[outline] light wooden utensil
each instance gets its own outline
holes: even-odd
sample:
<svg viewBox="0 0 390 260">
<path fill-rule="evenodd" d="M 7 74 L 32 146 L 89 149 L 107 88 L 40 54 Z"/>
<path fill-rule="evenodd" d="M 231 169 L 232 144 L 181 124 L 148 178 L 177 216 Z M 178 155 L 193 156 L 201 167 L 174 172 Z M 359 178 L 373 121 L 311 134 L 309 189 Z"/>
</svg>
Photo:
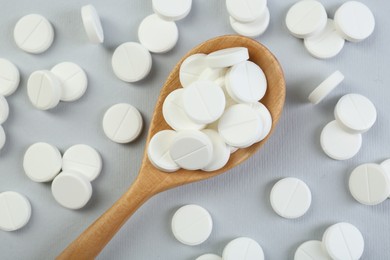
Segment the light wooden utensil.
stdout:
<svg viewBox="0 0 390 260">
<path fill-rule="evenodd" d="M 266 139 L 245 149 L 240 149 L 232 155 L 226 166 L 219 170 L 212 172 L 180 170 L 173 173 L 165 173 L 153 167 L 149 160 L 145 149 L 143 160 L 138 176 L 130 188 L 116 203 L 91 225 L 56 258 L 60 260 L 67 259 L 80 259 L 85 260 L 94 259 L 135 211 L 145 202 L 154 195 L 166 190 L 185 184 L 207 179 L 225 172 L 243 162 L 251 156 L 266 142 L 270 135 Z M 245 47 L 249 49 L 250 60 L 259 65 L 265 73 L 268 84 L 268 88 L 265 96 L 261 101 L 269 110 L 273 118 L 272 133 L 281 115 L 285 98 L 285 84 L 283 72 L 277 60 L 269 50 L 259 43 L 251 39 L 245 37 L 233 35 L 228 35 L 211 39 L 199 45 L 186 54 L 182 59 L 174 68 L 168 77 L 162 89 L 156 105 L 145 146 L 147 147 L 152 136 L 159 131 L 170 128 L 164 120 L 162 113 L 162 105 L 167 95 L 174 90 L 180 87 L 179 74 L 179 69 L 181 64 L 186 57 L 196 53 L 210 53 L 217 50 L 232 47 Z"/>
</svg>

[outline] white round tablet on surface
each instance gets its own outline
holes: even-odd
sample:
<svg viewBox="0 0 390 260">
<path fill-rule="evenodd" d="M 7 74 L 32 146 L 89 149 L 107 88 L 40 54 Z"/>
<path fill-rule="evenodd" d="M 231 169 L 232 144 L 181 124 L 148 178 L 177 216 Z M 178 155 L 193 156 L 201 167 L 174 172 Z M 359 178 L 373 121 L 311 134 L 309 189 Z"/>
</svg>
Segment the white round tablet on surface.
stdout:
<svg viewBox="0 0 390 260">
<path fill-rule="evenodd" d="M 20 74 L 18 69 L 14 64 L 9 61 L 5 59 L 0 58 L 0 95 L 7 96 L 8 96 L 14 93 L 18 87 L 20 82 Z"/>
<path fill-rule="evenodd" d="M 331 58 L 337 55 L 341 51 L 344 46 L 345 41 L 339 34 L 335 28 L 333 20 L 328 19 L 327 24 L 324 30 L 320 33 L 314 36 L 310 37 L 304 39 L 304 44 L 309 53 L 313 56 L 319 59 L 326 59 Z"/>
<path fill-rule="evenodd" d="M 367 98 L 359 94 L 347 94 L 340 98 L 338 102 L 335 107 L 334 113 L 335 117 L 339 124 L 347 130 L 353 133 L 363 133 L 369 130 L 373 126 L 376 121 L 377 115 L 376 109 L 373 103 Z"/>
<path fill-rule="evenodd" d="M 218 50 L 207 55 L 206 60 L 208 66 L 212 68 L 226 68 L 247 60 L 249 59 L 249 53 L 247 48 L 243 47 L 231 47 L 233 48 L 229 48 Z"/>
<path fill-rule="evenodd" d="M 316 104 L 320 103 L 327 95 L 341 83 L 344 79 L 344 75 L 339 71 L 336 71 L 333 73 L 325 80 L 312 91 L 308 97 L 308 99 L 311 103 Z"/>
<path fill-rule="evenodd" d="M 390 182 L 390 159 L 386 159 L 388 160 L 383 161 L 380 165 L 385 171 L 387 174 L 387 175 Z M 390 199 L 390 194 L 389 197 Z"/>
<path fill-rule="evenodd" d="M 41 53 L 45 51 L 52 45 L 54 38 L 54 32 L 53 28 L 51 24 L 47 19 L 40 15 L 36 14 L 31 14 L 23 17 L 18 21 L 14 29 L 14 38 L 16 43 L 19 48 L 26 52 L 30 53 L 37 54 Z"/>
<path fill-rule="evenodd" d="M 176 132 L 172 130 L 164 130 L 155 134 L 151 139 L 149 143 L 147 152 L 149 160 L 154 166 L 160 170 L 167 172 L 172 172 L 176 171 L 181 168 L 173 161 L 170 155 L 169 150 L 173 140 L 176 136 Z"/>
<path fill-rule="evenodd" d="M 199 131 L 193 130 L 179 131 L 171 143 L 170 150 L 170 154 L 172 159 L 182 168 L 189 170 L 196 170 L 201 169 L 207 166 L 211 161 L 213 154 L 213 145 L 210 139 L 206 134 Z"/>
<path fill-rule="evenodd" d="M 221 260 L 223 259 L 219 256 L 214 254 L 205 254 L 201 256 L 200 255 L 197 259 L 196 257 L 196 260 Z"/>
<path fill-rule="evenodd" d="M 8 118 L 9 114 L 9 106 L 7 101 L 5 97 L 1 95 L 0 96 L 0 125 L 4 123 Z"/>
<path fill-rule="evenodd" d="M 6 140 L 6 135 L 4 130 L 2 126 L 0 124 L 0 150 L 4 147 Z"/>
<path fill-rule="evenodd" d="M 83 69 L 75 63 L 69 62 L 62 62 L 53 67 L 51 71 L 61 82 L 62 90 L 61 101 L 73 101 L 77 100 L 83 96 L 87 88 L 88 82 L 87 76 Z"/>
<path fill-rule="evenodd" d="M 247 37 L 251 37 L 254 38 L 259 36 L 263 34 L 267 29 L 269 25 L 270 21 L 270 13 L 268 8 L 266 7 L 264 11 L 261 16 L 252 22 L 244 23 L 240 22 L 236 20 L 232 17 L 230 16 L 229 18 L 230 24 L 234 31 L 239 34 Z"/>
<path fill-rule="evenodd" d="M 27 149 L 24 155 L 23 163 L 23 167 L 26 174 L 30 179 L 36 182 L 46 182 L 51 181 L 58 175 L 61 170 L 62 164 L 62 157 L 60 152 L 57 147 L 47 143 L 40 142 L 32 145 Z"/>
<path fill-rule="evenodd" d="M 365 205 L 376 205 L 381 203 L 385 201 L 390 195 L 390 180 L 387 173 L 384 168 L 379 165 L 370 163 L 361 165 L 354 169 L 351 174 L 349 180 L 349 188 L 352 195 L 357 201 Z"/>
<path fill-rule="evenodd" d="M 373 33 L 375 26 L 375 19 L 373 14 L 369 8 L 361 2 L 355 1 L 348 1 L 341 5 L 337 10 L 334 17 L 335 24 L 336 28 L 341 35 L 347 40 L 353 42 L 358 42 L 363 40 L 369 37 Z"/>
<path fill-rule="evenodd" d="M 92 187 L 90 182 L 82 175 L 78 173 L 73 172 L 63 171 L 53 180 L 51 188 L 52 189 L 52 193 L 56 201 L 62 206 L 66 208 L 73 209 L 79 209 L 83 207 L 87 204 L 90 199 L 92 195 Z"/>
<path fill-rule="evenodd" d="M 264 260 L 264 254 L 263 250 L 259 244 L 255 241 L 252 239 L 245 237 L 242 237 L 235 239 L 228 243 L 225 247 L 223 251 L 222 258 L 224 260 Z"/>
<path fill-rule="evenodd" d="M 213 222 L 211 216 L 207 210 L 197 205 L 192 204 L 184 206 L 177 210 L 172 219 L 171 225 L 173 234 L 178 241 L 186 245 L 194 246 L 202 243 L 207 240 L 211 233 L 213 225 Z"/>
<path fill-rule="evenodd" d="M 84 27 L 85 30 L 89 40 L 93 43 L 97 44 L 99 43 L 103 43 L 104 39 L 104 34 L 100 19 L 98 14 L 94 6 L 92 5 L 86 5 L 81 8 L 81 15 Z"/>
<path fill-rule="evenodd" d="M 272 128 L 272 117 L 269 111 L 262 103 L 256 102 L 254 103 L 252 103 L 251 106 L 256 111 L 258 112 L 261 118 L 263 125 L 263 130 L 261 134 L 257 139 L 256 142 L 260 142 L 261 141 L 266 137 L 267 137 L 270 132 Z"/>
<path fill-rule="evenodd" d="M 150 52 L 157 53 L 164 53 L 169 51 L 176 45 L 179 36 L 178 29 L 175 22 L 171 21 L 162 20 L 157 14 L 153 14 L 146 17 L 141 23 L 138 30 L 138 37 L 141 44 L 147 48 Z"/>
<path fill-rule="evenodd" d="M 208 129 L 204 129 L 206 130 L 202 130 L 202 132 L 209 136 L 210 140 L 212 141 L 213 149 L 213 153 L 212 158 L 210 162 L 206 167 L 202 168 L 202 170 L 207 171 L 213 171 L 218 170 L 222 168 L 226 165 L 229 160 L 230 156 L 230 146 L 227 145 L 217 131 L 212 130 Z"/>
<path fill-rule="evenodd" d="M 351 224 L 342 222 L 343 223 L 338 223 L 329 227 L 324 234 L 322 241 L 324 247 L 329 255 L 332 259 L 343 260 L 355 260 L 360 259 L 363 253 L 364 249 L 364 239 L 360 231 L 356 227 Z"/>
<path fill-rule="evenodd" d="M 323 249 L 321 241 L 313 240 L 309 241 L 307 241 L 300 245 L 297 249 L 294 256 L 294 260 L 332 260 L 325 250 Z"/>
<path fill-rule="evenodd" d="M 29 221 L 31 216 L 31 205 L 28 199 L 23 195 L 19 193 L 10 191 L 0 193 L 0 230 L 7 231 L 14 231 L 20 229 L 26 225 Z"/>
<path fill-rule="evenodd" d="M 152 3 L 154 12 L 160 17 L 165 20 L 170 21 L 175 21 L 180 20 L 186 17 L 190 12 L 192 4 L 192 0 L 153 0 Z"/>
<path fill-rule="evenodd" d="M 104 132 L 108 138 L 117 143 L 128 143 L 134 141 L 140 134 L 143 127 L 143 120 L 141 115 L 139 111 L 133 106 L 129 104 L 124 103 L 120 103 L 112 106 L 107 110 L 103 118 L 103 128 Z"/>
<path fill-rule="evenodd" d="M 206 58 L 207 54 L 198 53 L 190 56 L 185 59 L 182 63 L 180 67 L 179 76 L 182 87 L 186 87 L 188 86 L 192 83 L 198 80 L 202 72 L 207 68 Z"/>
<path fill-rule="evenodd" d="M 147 49 L 139 43 L 133 42 L 127 42 L 117 47 L 112 57 L 112 64 L 113 70 L 116 76 L 123 81 L 128 82 L 135 82 L 141 80 L 146 77 L 149 73 L 151 69 L 152 65 L 152 59 L 151 55 Z"/>
<path fill-rule="evenodd" d="M 311 0 L 303 0 L 296 3 L 291 7 L 287 13 L 285 22 L 288 29 L 293 36 L 300 38 L 304 38 L 313 36 L 317 34 L 322 31 L 325 27 L 327 23 L 327 15 L 326 11 L 324 7 L 320 2 Z"/>
<path fill-rule="evenodd" d="M 331 158 L 337 160 L 346 160 L 351 158 L 356 155 L 359 151 L 361 147 L 362 143 L 362 138 L 361 134 L 353 134 L 345 131 L 339 124 L 336 120 L 334 120 L 327 124 L 322 131 L 320 139 L 321 146 L 324 152 Z"/>
<path fill-rule="evenodd" d="M 43 70 L 45 71 L 37 71 L 32 73 L 29 78 L 27 84 L 27 90 L 28 96 L 33 106 L 41 110 L 46 110 L 51 109 L 58 105 L 62 94 L 62 89 L 60 80 L 55 76 L 52 72 Z"/>
<path fill-rule="evenodd" d="M 243 23 L 248 22 L 252 22 L 261 16 L 265 10 L 267 6 L 267 0 L 226 0 L 226 6 L 229 14 L 235 19 Z"/>
</svg>

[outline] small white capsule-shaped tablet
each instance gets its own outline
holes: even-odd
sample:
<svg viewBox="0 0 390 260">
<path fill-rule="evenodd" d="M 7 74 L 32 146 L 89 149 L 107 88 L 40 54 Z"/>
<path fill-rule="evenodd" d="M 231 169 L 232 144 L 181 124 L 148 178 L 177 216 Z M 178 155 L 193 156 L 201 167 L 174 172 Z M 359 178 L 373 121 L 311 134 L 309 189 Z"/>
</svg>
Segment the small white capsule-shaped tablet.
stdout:
<svg viewBox="0 0 390 260">
<path fill-rule="evenodd" d="M 81 8 L 81 15 L 85 31 L 90 42 L 93 43 L 97 44 L 99 43 L 103 43 L 104 39 L 104 34 L 100 19 L 98 14 L 94 6 L 92 5 L 86 5 Z"/>
<path fill-rule="evenodd" d="M 6 141 L 6 135 L 4 130 L 2 126 L 0 124 L 0 149 L 1 151 L 4 146 Z"/>
<path fill-rule="evenodd" d="M 53 67 L 51 71 L 61 82 L 62 90 L 61 101 L 69 101 L 67 102 L 75 101 L 82 97 L 87 89 L 88 81 L 87 76 L 83 69 L 75 63 L 69 62 L 62 62 Z"/>
<path fill-rule="evenodd" d="M 332 259 L 341 260 L 355 260 L 360 259 L 363 253 L 364 249 L 364 239 L 360 231 L 356 227 L 348 223 L 343 222 L 332 225 L 325 232 L 322 240 L 323 246 L 329 255 Z"/>
<path fill-rule="evenodd" d="M 176 136 L 176 132 L 172 130 L 164 130 L 155 134 L 151 139 L 148 146 L 147 151 L 148 157 L 150 161 L 154 166 L 160 170 L 167 172 L 172 172 L 176 171 L 181 168 L 173 161 L 170 155 L 169 150 L 173 140 Z"/>
<path fill-rule="evenodd" d="M 206 69 L 207 69 L 206 54 L 198 53 L 190 56 L 185 59 L 182 63 L 180 67 L 179 76 L 182 87 L 186 87 L 197 80 L 198 80 L 202 72 Z"/>
<path fill-rule="evenodd" d="M 229 14 L 235 19 L 243 23 L 248 22 L 253 22 L 263 14 L 267 6 L 267 0 L 227 0 L 226 2 L 226 6 Z"/>
<path fill-rule="evenodd" d="M 147 49 L 139 43 L 133 42 L 124 43 L 117 47 L 112 57 L 112 64 L 113 70 L 116 76 L 123 81 L 128 82 L 135 82 L 141 80 L 146 77 L 149 73 L 151 69 L 152 65 L 152 59 L 151 55 Z"/>
<path fill-rule="evenodd" d="M 227 145 L 217 131 L 208 129 L 204 129 L 206 130 L 202 130 L 202 132 L 209 136 L 210 140 L 212 141 L 213 149 L 213 153 L 212 158 L 210 162 L 206 167 L 202 168 L 202 170 L 207 171 L 213 171 L 218 170 L 222 168 L 226 165 L 229 160 L 230 156 L 230 146 Z"/>
<path fill-rule="evenodd" d="M 270 132 L 272 128 L 272 117 L 269 111 L 262 103 L 256 102 L 254 103 L 252 103 L 251 106 L 256 111 L 258 112 L 263 124 L 263 130 L 261 134 L 257 139 L 256 142 L 260 142 L 261 141 L 266 137 L 267 137 Z"/>
<path fill-rule="evenodd" d="M 223 259 L 219 256 L 214 254 L 206 254 L 202 255 L 195 259 L 198 260 L 221 260 Z"/>
<path fill-rule="evenodd" d="M 186 17 L 190 12 L 192 5 L 192 0 L 153 0 L 152 3 L 153 9 L 156 14 L 163 19 L 169 21 L 175 21 L 180 20 Z"/>
<path fill-rule="evenodd" d="M 296 251 L 294 256 L 294 260 L 332 260 L 325 250 L 323 249 L 321 241 L 314 240 L 310 240 L 305 242 L 298 247 Z"/>
<path fill-rule="evenodd" d="M 208 66 L 212 68 L 226 68 L 234 65 L 240 63 L 249 59 L 249 53 L 247 48 L 243 47 L 231 47 L 233 48 L 229 48 L 218 50 L 207 55 L 206 60 Z"/>
<path fill-rule="evenodd" d="M 308 100 L 313 104 L 317 104 L 320 102 L 334 89 L 344 80 L 344 75 L 339 71 L 335 71 L 311 92 L 309 96 L 308 95 Z"/>
<path fill-rule="evenodd" d="M 387 174 L 387 175 L 390 182 L 390 159 L 386 159 L 388 160 L 383 161 L 380 165 L 385 171 Z M 389 197 L 390 199 L 390 194 Z"/>
<path fill-rule="evenodd" d="M 373 103 L 369 99 L 362 95 L 358 94 L 347 94 L 340 98 L 338 102 L 335 107 L 334 113 L 335 117 L 339 124 L 347 130 L 353 133 L 363 133 L 369 130 L 373 126 L 376 121 L 377 115 L 376 109 Z"/>
<path fill-rule="evenodd" d="M 9 114 L 9 106 L 7 101 L 5 97 L 1 95 L 0 96 L 0 125 L 4 123 L 8 118 Z"/>
<path fill-rule="evenodd" d="M 243 23 L 237 20 L 230 16 L 229 18 L 230 24 L 234 31 L 239 34 L 247 37 L 251 37 L 254 38 L 259 36 L 263 34 L 267 29 L 269 25 L 270 21 L 270 13 L 268 8 L 266 7 L 263 13 L 255 20 L 253 22 Z"/>
<path fill-rule="evenodd" d="M 23 195 L 19 193 L 10 191 L 0 193 L 0 230 L 7 231 L 14 231 L 20 229 L 26 225 L 29 221 L 31 216 L 31 205 L 28 199 Z"/>
<path fill-rule="evenodd" d="M 191 204 L 184 206 L 177 210 L 172 219 L 171 225 L 172 231 L 176 239 L 183 244 L 193 246 L 198 245 L 202 243 L 207 240 L 211 233 L 213 225 L 213 222 L 210 214 L 207 210 L 200 206 Z"/>
<path fill-rule="evenodd" d="M 30 53 L 37 54 L 41 53 L 45 51 L 52 45 L 54 38 L 54 32 L 53 28 L 51 24 L 47 19 L 40 15 L 36 14 L 31 14 L 23 17 L 18 21 L 14 29 L 14 39 L 18 47 L 24 51 Z"/>
<path fill-rule="evenodd" d="M 7 96 L 8 96 L 14 93 L 18 87 L 20 82 L 20 74 L 18 69 L 14 64 L 7 60 L 2 58 L 0 58 L 0 95 Z"/>
<path fill-rule="evenodd" d="M 381 203 L 385 201 L 390 195 L 390 180 L 387 173 L 384 168 L 377 164 L 367 163 L 359 166 L 353 170 L 350 176 L 349 181 L 349 188 L 352 195 L 357 201 L 363 204 L 368 205 L 376 205 Z"/>
<path fill-rule="evenodd" d="M 264 260 L 264 253 L 262 247 L 254 240 L 250 238 L 245 237 L 241 237 L 233 240 L 226 245 L 223 251 L 222 258 L 224 260 Z"/>
<path fill-rule="evenodd" d="M 62 164 L 62 157 L 60 152 L 57 147 L 47 143 L 40 142 L 32 145 L 27 149 L 24 155 L 23 163 L 23 167 L 26 174 L 30 179 L 36 182 L 46 182 L 51 181 L 58 175 L 61 170 Z"/>
<path fill-rule="evenodd" d="M 33 106 L 41 110 L 46 110 L 51 109 L 58 105 L 62 94 L 62 89 L 60 80 L 55 76 L 52 72 L 43 70 L 44 71 L 37 71 L 32 73 L 29 78 L 27 84 L 27 90 L 28 96 Z"/>
</svg>

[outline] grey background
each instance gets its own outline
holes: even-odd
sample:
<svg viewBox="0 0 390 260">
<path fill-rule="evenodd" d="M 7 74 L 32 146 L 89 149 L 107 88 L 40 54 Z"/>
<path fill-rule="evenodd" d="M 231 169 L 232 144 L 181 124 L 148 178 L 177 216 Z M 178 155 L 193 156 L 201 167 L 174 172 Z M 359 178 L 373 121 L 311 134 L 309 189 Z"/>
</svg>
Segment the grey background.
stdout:
<svg viewBox="0 0 390 260">
<path fill-rule="evenodd" d="M 258 39 L 276 55 L 283 66 L 287 83 L 287 98 L 284 112 L 276 131 L 267 144 L 247 162 L 225 174 L 210 180 L 181 187 L 158 195 L 145 204 L 119 232 L 101 254 L 99 259 L 193 259 L 206 252 L 221 254 L 225 244 L 238 236 L 248 236 L 262 244 L 267 259 L 292 259 L 297 246 L 306 240 L 320 239 L 327 226 L 340 221 L 347 221 L 357 226 L 363 234 L 366 244 L 363 259 L 390 260 L 390 201 L 371 207 L 360 205 L 349 194 L 347 183 L 349 174 L 354 167 L 365 162 L 380 162 L 390 156 L 389 82 L 390 77 L 388 60 L 390 56 L 389 1 L 364 1 L 374 12 L 377 24 L 374 34 L 367 40 L 358 44 L 347 43 L 339 56 L 329 60 L 317 60 L 307 53 L 301 40 L 294 38 L 285 30 L 284 17 L 294 0 L 275 0 L 268 3 L 271 14 L 271 23 L 267 32 Z M 119 102 L 129 102 L 141 111 L 147 128 L 162 84 L 175 63 L 192 47 L 205 40 L 218 35 L 233 33 L 230 27 L 224 1 L 220 0 L 194 0 L 191 15 L 177 23 L 181 34 L 178 44 L 170 53 L 153 55 L 153 69 L 148 78 L 138 83 L 130 84 L 122 82 L 114 76 L 110 65 L 112 52 L 120 43 L 137 40 L 137 26 L 145 16 L 152 13 L 151 1 L 136 0 L 88 1 L 18 0 L 10 1 L 0 0 L 0 56 L 11 60 L 19 67 L 22 77 L 20 86 L 16 93 L 8 98 L 10 106 L 10 118 L 4 125 L 8 140 L 0 155 L 0 191 L 14 190 L 23 193 L 30 199 L 33 209 L 31 221 L 25 228 L 15 232 L 0 232 L 0 259 L 52 259 L 82 231 L 109 207 L 128 187 L 136 177 L 142 157 L 146 132 L 135 142 L 128 145 L 115 144 L 105 137 L 101 127 L 102 116 L 108 107 Z M 94 196 L 83 210 L 73 211 L 60 207 L 52 197 L 49 184 L 34 183 L 25 176 L 22 167 L 22 160 L 25 149 L 31 144 L 38 141 L 49 142 L 59 147 L 62 152 L 72 145 L 79 143 L 91 145 L 101 152 L 105 166 L 100 177 L 93 182 Z M 342 95 L 351 92 L 363 94 L 373 101 L 378 111 L 378 120 L 374 127 L 363 136 L 363 147 L 357 156 L 347 161 L 334 161 L 325 156 L 319 145 L 319 134 L 324 125 L 333 119 L 333 107 Z M 89 86 L 85 96 L 75 103 L 62 103 L 55 109 L 45 112 L 34 109 L 29 102 L 26 93 L 26 81 L 30 73 L 39 69 L 49 69 L 62 60 L 76 62 L 86 70 L 89 78 Z M 313 203 L 307 214 L 297 220 L 288 220 L 278 217 L 272 210 L 269 203 L 269 192 L 276 180 L 288 176 L 299 177 L 311 187 Z M 177 208 L 188 203 L 195 203 L 209 209 L 215 224 L 211 237 L 200 246 L 188 247 L 176 241 L 170 231 L 170 219 Z M 14 25 L 20 17 L 30 13 L 40 13 L 54 24 L 56 36 L 53 46 L 44 54 L 32 55 L 24 53 L 15 46 L 12 34 Z M 80 19 L 80 7 L 92 1 L 101 16 L 106 38 L 104 45 L 95 46 L 88 42 Z M 338 68 L 347 78 L 327 99 L 316 107 L 308 103 L 306 97 L 315 86 Z M 331 18 L 342 1 L 323 1 Z"/>
</svg>

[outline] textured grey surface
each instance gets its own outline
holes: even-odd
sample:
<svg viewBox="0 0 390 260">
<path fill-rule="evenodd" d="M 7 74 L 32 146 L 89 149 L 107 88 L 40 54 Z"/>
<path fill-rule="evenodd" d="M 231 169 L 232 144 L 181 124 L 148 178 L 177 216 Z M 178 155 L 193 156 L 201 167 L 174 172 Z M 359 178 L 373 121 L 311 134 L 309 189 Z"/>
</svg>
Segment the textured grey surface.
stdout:
<svg viewBox="0 0 390 260">
<path fill-rule="evenodd" d="M 239 236 L 250 236 L 262 245 L 267 259 L 292 259 L 297 246 L 306 240 L 320 239 L 327 226 L 340 221 L 347 221 L 357 226 L 363 234 L 366 244 L 363 259 L 390 260 L 390 200 L 373 207 L 360 205 L 349 194 L 347 182 L 350 171 L 359 164 L 367 162 L 380 162 L 390 156 L 389 84 L 390 80 L 389 66 L 390 48 L 389 13 L 390 1 L 364 1 L 372 10 L 376 17 L 377 26 L 373 35 L 365 41 L 357 44 L 347 43 L 339 56 L 330 60 L 316 60 L 305 51 L 302 41 L 290 36 L 284 27 L 284 16 L 294 0 L 268 1 L 272 19 L 268 31 L 259 39 L 277 56 L 283 66 L 287 83 L 287 98 L 284 113 L 275 133 L 261 150 L 244 164 L 214 179 L 181 187 L 161 194 L 147 202 L 119 232 L 100 255 L 99 259 L 193 259 L 206 252 L 221 254 L 225 243 Z M 13 190 L 25 194 L 31 201 L 33 208 L 32 218 L 28 225 L 20 231 L 10 233 L 0 232 L 0 259 L 52 259 L 82 231 L 110 206 L 128 187 L 135 179 L 142 157 L 146 132 L 134 143 L 127 145 L 114 144 L 105 137 L 101 127 L 102 114 L 109 106 L 118 102 L 130 102 L 142 112 L 147 127 L 161 86 L 172 67 L 189 49 L 208 38 L 232 32 L 223 0 L 195 0 L 190 15 L 178 23 L 181 38 L 174 50 L 166 54 L 153 55 L 153 70 L 147 79 L 135 84 L 124 84 L 113 75 L 110 63 L 112 52 L 120 43 L 137 40 L 137 27 L 143 17 L 152 13 L 151 0 L 132 0 L 92 1 L 102 18 L 106 41 L 102 47 L 89 44 L 81 24 L 80 7 L 90 2 L 83 0 L 79 1 L 21 0 L 9 1 L 1 0 L 0 17 L 0 56 L 11 60 L 19 67 L 22 75 L 21 85 L 16 93 L 8 98 L 10 106 L 10 118 L 4 125 L 9 140 L 0 155 L 0 191 Z M 74 144 L 81 143 L 89 144 L 100 151 L 104 160 L 104 168 L 100 177 L 93 182 L 94 194 L 90 203 L 83 210 L 73 211 L 62 208 L 53 199 L 49 184 L 34 183 L 25 176 L 22 167 L 23 154 L 28 145 L 38 141 L 50 142 L 63 150 Z M 342 95 L 351 92 L 363 94 L 373 101 L 378 111 L 378 120 L 375 126 L 363 136 L 363 147 L 357 156 L 350 160 L 339 162 L 327 158 L 319 147 L 319 135 L 323 126 L 333 118 L 333 107 Z M 61 103 L 57 108 L 46 112 L 38 111 L 31 106 L 26 95 L 26 81 L 30 73 L 38 69 L 48 69 L 62 61 L 76 62 L 86 70 L 89 78 L 89 87 L 84 98 L 74 103 Z M 282 219 L 273 212 L 269 203 L 269 193 L 272 186 L 278 179 L 289 176 L 299 177 L 311 187 L 313 198 L 312 206 L 306 215 L 296 220 Z M 183 245 L 176 241 L 170 231 L 170 219 L 177 208 L 188 203 L 196 203 L 208 209 L 213 217 L 215 225 L 211 236 L 203 245 L 192 247 Z M 53 46 L 44 54 L 32 55 L 24 53 L 15 46 L 12 35 L 14 25 L 21 16 L 30 13 L 41 13 L 54 24 L 56 36 Z M 346 77 L 344 83 L 319 105 L 313 106 L 306 101 L 306 96 L 315 86 L 338 68 Z M 330 17 L 343 1 L 323 1 Z"/>
</svg>

